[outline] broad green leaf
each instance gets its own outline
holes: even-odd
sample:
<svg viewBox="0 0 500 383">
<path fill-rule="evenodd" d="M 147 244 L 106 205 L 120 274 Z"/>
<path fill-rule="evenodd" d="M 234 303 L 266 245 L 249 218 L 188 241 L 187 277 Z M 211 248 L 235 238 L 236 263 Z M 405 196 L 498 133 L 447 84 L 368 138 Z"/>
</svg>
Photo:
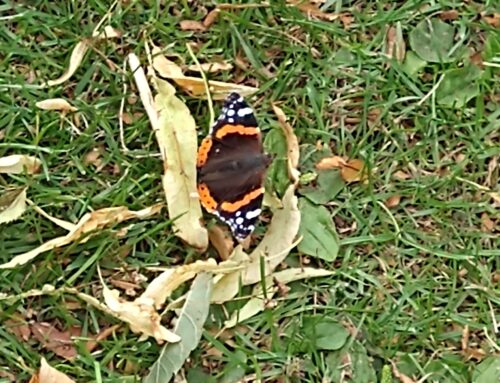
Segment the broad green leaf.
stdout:
<svg viewBox="0 0 500 383">
<path fill-rule="evenodd" d="M 304 318 L 303 328 L 305 341 L 314 347 L 314 349 L 321 350 L 329 350 L 329 351 L 341 349 L 346 343 L 350 333 L 339 323 L 335 320 L 331 318 L 319 315 L 315 315 Z"/>
<path fill-rule="evenodd" d="M 416 53 L 412 51 L 408 51 L 406 55 L 405 60 L 402 66 L 403 70 L 410 76 L 414 76 L 415 75 L 427 65 L 426 61 L 421 59 Z"/>
<path fill-rule="evenodd" d="M 208 315 L 210 303 L 210 299 L 212 287 L 212 275 L 208 273 L 200 273 L 194 280 L 176 324 L 174 332 L 181 337 L 180 342 L 167 344 L 162 350 L 159 357 L 151 368 L 150 372 L 143 381 L 143 383 L 167 383 L 180 369 L 190 354 L 197 346 L 201 338 L 204 324 Z"/>
<path fill-rule="evenodd" d="M 298 246 L 298 250 L 303 253 L 311 256 L 320 258 L 326 261 L 333 261 L 337 256 L 339 249 L 339 242 L 334 223 L 330 214 L 326 208 L 322 206 L 316 206 L 312 204 L 304 198 L 299 199 L 299 207 L 301 214 L 301 223 L 299 233 L 303 238 Z"/>
<path fill-rule="evenodd" d="M 26 209 L 26 188 L 19 188 L 5 191 L 0 195 L 0 224 L 9 222 L 13 221 L 17 219 L 23 214 Z"/>
<path fill-rule="evenodd" d="M 328 376 L 332 382 L 336 382 L 341 381 L 344 374 L 344 370 L 347 369 L 353 375 L 349 381 L 359 383 L 374 383 L 377 381 L 375 372 L 369 357 L 368 356 L 365 348 L 359 341 L 355 340 L 350 344 L 346 344 L 341 350 L 330 352 L 326 358 L 325 362 L 328 368 Z M 344 363 L 346 360 L 350 360 L 349 364 Z"/>
<path fill-rule="evenodd" d="M 268 153 L 273 154 L 273 160 L 267 172 L 266 189 L 272 190 L 276 190 L 279 195 L 282 196 L 289 184 L 287 150 L 287 143 L 285 135 L 281 129 L 271 129 L 266 135 L 264 141 L 264 145 Z"/>
<path fill-rule="evenodd" d="M 500 356 L 490 356 L 481 362 L 475 369 L 473 373 L 472 379 L 472 383 L 491 383 L 500 381 Z"/>
<path fill-rule="evenodd" d="M 300 190 L 300 194 L 306 197 L 309 201 L 319 205 L 325 204 L 333 200 L 338 193 L 342 190 L 345 184 L 338 169 L 332 169 L 330 170 L 319 170 L 317 179 L 316 180 L 316 186 L 307 186 Z"/>
<path fill-rule="evenodd" d="M 481 75 L 481 70 L 476 66 L 472 64 L 469 64 L 462 68 L 453 69 L 445 73 L 443 78 L 436 91 L 436 99 L 439 104 L 453 106 L 460 108 L 464 106 L 467 102 L 475 97 L 479 94 L 479 87 L 478 80 Z"/>
<path fill-rule="evenodd" d="M 411 48 L 415 51 L 420 58 L 428 62 L 434 62 L 441 63 L 454 61 L 457 58 L 452 49 L 453 48 L 455 31 L 453 27 L 438 18 L 431 19 L 426 19 L 422 21 L 410 32 L 409 39 Z"/>
</svg>

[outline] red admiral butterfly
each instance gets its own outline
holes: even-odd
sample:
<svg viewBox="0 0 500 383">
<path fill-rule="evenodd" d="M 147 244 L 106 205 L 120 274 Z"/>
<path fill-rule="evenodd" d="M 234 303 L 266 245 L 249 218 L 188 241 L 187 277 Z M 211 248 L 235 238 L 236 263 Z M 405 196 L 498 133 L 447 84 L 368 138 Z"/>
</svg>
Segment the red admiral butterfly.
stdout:
<svg viewBox="0 0 500 383">
<path fill-rule="evenodd" d="M 263 186 L 266 170 L 271 161 L 271 157 L 263 152 L 261 133 L 252 109 L 238 93 L 231 93 L 226 99 L 220 115 L 210 131 L 209 135 L 202 141 L 198 150 L 197 165 L 197 188 L 202 206 L 210 213 L 218 216 L 220 220 L 229 225 L 234 237 L 239 240 L 246 238 L 254 229 L 256 221 L 260 214 L 264 190 Z"/>
</svg>

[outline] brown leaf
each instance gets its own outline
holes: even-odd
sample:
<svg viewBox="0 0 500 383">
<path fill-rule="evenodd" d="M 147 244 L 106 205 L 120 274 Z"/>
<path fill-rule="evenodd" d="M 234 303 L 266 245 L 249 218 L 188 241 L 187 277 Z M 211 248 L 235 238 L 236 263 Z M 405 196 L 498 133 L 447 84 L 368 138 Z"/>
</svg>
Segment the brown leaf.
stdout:
<svg viewBox="0 0 500 383">
<path fill-rule="evenodd" d="M 215 8 L 207 14 L 203 21 L 203 26 L 207 29 L 215 23 L 219 15 L 220 11 L 220 9 L 219 8 Z"/>
<path fill-rule="evenodd" d="M 198 32 L 207 30 L 203 23 L 198 21 L 192 20 L 183 20 L 180 22 L 180 26 L 181 30 L 186 31 L 196 31 Z"/>
<path fill-rule="evenodd" d="M 43 322 L 31 325 L 31 331 L 35 339 L 37 339 L 43 346 L 43 347 L 61 357 L 71 361 L 76 357 L 77 353 L 72 337 L 73 336 L 79 336 L 79 329 L 76 335 L 74 330 L 60 331 L 53 325 L 49 323 Z"/>
<path fill-rule="evenodd" d="M 452 9 L 450 10 L 444 11 L 442 12 L 438 15 L 441 20 L 446 21 L 452 21 L 458 19 L 459 15 L 458 11 L 454 9 Z"/>
<path fill-rule="evenodd" d="M 495 222 L 491 220 L 491 219 L 487 213 L 485 211 L 481 216 L 481 230 L 484 232 L 492 232 L 495 228 Z"/>
<path fill-rule="evenodd" d="M 320 160 L 316 165 L 316 169 L 321 170 L 326 170 L 336 168 L 341 168 L 345 166 L 346 165 L 346 161 L 343 157 L 337 156 L 333 156 L 331 157 L 327 157 Z"/>
<path fill-rule="evenodd" d="M 340 15 L 340 19 L 343 24 L 345 29 L 348 29 L 354 20 L 354 18 L 352 15 L 345 13 L 341 14 Z"/>
<path fill-rule="evenodd" d="M 132 211 L 125 207 L 120 207 L 104 208 L 84 215 L 71 231 L 69 231 L 66 235 L 49 240 L 33 250 L 17 255 L 8 262 L 0 265 L 0 269 L 6 269 L 15 267 L 26 263 L 33 259 L 40 254 L 44 252 L 55 248 L 64 246 L 73 242 L 82 243 L 86 242 L 92 235 L 85 234 L 96 234 L 96 231 L 101 230 L 107 226 L 135 218 L 144 219 L 159 213 L 163 205 L 159 204 L 137 211 Z"/>
<path fill-rule="evenodd" d="M 304 13 L 309 17 L 315 18 L 328 21 L 333 21 L 338 19 L 342 15 L 337 13 L 328 13 L 321 10 L 317 5 L 307 1 L 297 0 L 288 0 L 287 2 L 293 6 L 297 7 L 300 11 Z"/>
<path fill-rule="evenodd" d="M 488 168 L 487 175 L 485 181 L 485 186 L 490 187 L 494 186 L 496 184 L 496 180 L 494 176 L 495 171 L 498 167 L 498 156 L 493 156 L 489 162 L 488 163 Z"/>
<path fill-rule="evenodd" d="M 54 98 L 52 99 L 47 99 L 42 101 L 38 101 L 35 105 L 39 108 L 45 110 L 52 110 L 66 112 L 74 112 L 78 110 L 78 109 L 70 104 L 67 100 L 60 98 Z"/>
<path fill-rule="evenodd" d="M 496 28 L 500 27 L 500 13 L 494 13 L 492 16 L 482 15 L 482 19 L 488 24 L 493 27 Z"/>
<path fill-rule="evenodd" d="M 404 61 L 406 52 L 406 45 L 403 37 L 401 24 L 398 22 L 396 26 L 392 26 L 388 29 L 386 37 L 386 53 L 388 57 L 392 58 L 401 63 Z"/>
<path fill-rule="evenodd" d="M 83 162 L 84 165 L 89 166 L 87 165 L 92 165 L 98 168 L 102 165 L 102 161 L 101 157 L 104 152 L 104 148 L 101 146 L 92 149 L 84 155 Z"/>
<path fill-rule="evenodd" d="M 272 106 L 274 112 L 278 119 L 278 121 L 285 135 L 287 144 L 287 161 L 288 167 L 287 167 L 289 179 L 295 184 L 297 183 L 300 175 L 298 168 L 300 153 L 299 147 L 298 140 L 290 124 L 286 121 L 287 119 L 285 114 L 282 109 L 273 103 Z"/>
<path fill-rule="evenodd" d="M 393 173 L 392 177 L 399 180 L 406 180 L 411 178 L 411 176 L 407 173 L 401 170 L 399 170 L 394 173 Z"/>
<path fill-rule="evenodd" d="M 206 97 L 206 93 L 205 84 L 202 78 L 193 77 L 184 75 L 181 68 L 171 61 L 166 58 L 159 47 L 153 46 L 152 48 L 153 64 L 154 69 L 158 72 L 161 77 L 173 80 L 176 84 L 193 97 L 205 99 Z M 256 92 L 259 89 L 248 86 L 218 81 L 209 81 L 208 83 L 210 91 L 214 100 L 223 100 L 232 92 L 237 92 L 243 97 L 248 96 Z M 138 64 L 133 68 L 138 68 Z"/>
<path fill-rule="evenodd" d="M 38 372 L 30 379 L 29 383 L 76 383 L 63 373 L 50 366 L 46 361 L 43 356 L 41 359 L 41 366 Z"/>
<path fill-rule="evenodd" d="M 397 194 L 390 197 L 385 201 L 385 205 L 389 208 L 393 208 L 398 206 L 400 202 L 401 198 L 400 195 Z"/>
<path fill-rule="evenodd" d="M 206 73 L 216 73 L 222 71 L 229 70 L 233 68 L 232 64 L 224 61 L 223 62 L 205 63 L 200 64 L 200 66 L 196 65 L 191 65 L 187 68 L 191 71 L 198 72 L 204 71 L 202 72 Z"/>
<path fill-rule="evenodd" d="M 13 315 L 12 317 L 4 322 L 3 323 L 4 328 L 11 333 L 16 336 L 19 340 L 28 341 L 31 335 L 31 330 L 29 325 L 21 316 L 17 315 Z"/>
<path fill-rule="evenodd" d="M 87 341 L 86 345 L 86 349 L 90 352 L 92 352 L 97 346 L 99 344 L 97 343 L 106 339 L 110 336 L 115 333 L 117 329 L 119 329 L 121 325 L 117 324 L 106 328 L 102 330 L 99 334 L 94 337 L 95 338 L 88 341 Z"/>
<path fill-rule="evenodd" d="M 363 161 L 358 159 L 352 159 L 347 162 L 341 169 L 341 175 L 344 181 L 348 182 L 348 183 L 352 182 L 356 182 L 366 180 L 367 176 L 366 169 Z"/>
<path fill-rule="evenodd" d="M 231 235 L 228 231 L 223 229 L 220 225 L 214 225 L 208 228 L 209 241 L 216 250 L 222 260 L 224 261 L 228 259 L 234 248 L 234 242 Z"/>
</svg>

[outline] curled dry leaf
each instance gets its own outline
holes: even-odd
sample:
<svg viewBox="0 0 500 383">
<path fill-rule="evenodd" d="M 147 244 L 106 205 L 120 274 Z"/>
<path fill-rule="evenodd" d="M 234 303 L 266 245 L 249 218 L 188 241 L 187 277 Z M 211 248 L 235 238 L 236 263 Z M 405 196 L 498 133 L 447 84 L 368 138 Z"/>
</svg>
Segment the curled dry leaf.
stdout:
<svg viewBox="0 0 500 383">
<path fill-rule="evenodd" d="M 41 364 L 40 368 L 36 374 L 30 379 L 29 383 L 75 383 L 75 381 L 70 378 L 65 374 L 61 372 L 50 366 L 47 362 L 43 356 L 41 359 Z"/>
<path fill-rule="evenodd" d="M 141 300 L 140 298 L 132 302 L 130 302 L 120 298 L 120 293 L 116 290 L 110 290 L 102 281 L 103 287 L 103 295 L 105 303 L 111 312 L 113 316 L 129 324 L 132 331 L 141 335 L 154 337 L 158 343 L 169 342 L 178 342 L 181 338 L 166 328 L 161 323 L 161 317 L 155 309 L 151 300 Z"/>
<path fill-rule="evenodd" d="M 208 29 L 208 28 L 214 24 L 218 17 L 220 12 L 220 10 L 219 8 L 215 8 L 207 14 L 208 15 L 204 18 L 203 23 L 204 27 Z"/>
<path fill-rule="evenodd" d="M 199 72 L 202 71 L 206 73 L 218 73 L 216 72 L 231 70 L 234 66 L 230 63 L 223 61 L 224 62 L 204 63 L 200 64 L 200 66 L 196 65 L 191 65 L 187 68 L 191 71 Z"/>
<path fill-rule="evenodd" d="M 180 99 L 175 96 L 175 88 L 164 80 L 157 80 L 159 94 L 155 98 L 155 104 L 159 117 L 157 126 L 153 126 L 162 155 L 164 163 L 164 174 L 162 178 L 163 188 L 165 193 L 169 215 L 173 220 L 173 224 L 177 235 L 187 243 L 200 251 L 204 251 L 208 245 L 208 237 L 207 230 L 201 225 L 202 213 L 197 193 L 196 180 L 196 164 L 197 142 L 196 124 L 188 108 Z"/>
<path fill-rule="evenodd" d="M 228 231 L 223 229 L 220 225 L 214 225 L 210 227 L 209 226 L 208 231 L 209 241 L 216 250 L 220 257 L 223 261 L 227 260 L 233 251 L 234 247 L 234 243 L 231 235 Z"/>
<path fill-rule="evenodd" d="M 234 327 L 240 322 L 250 318 L 266 308 L 266 301 L 269 301 L 273 295 L 277 293 L 279 289 L 294 281 L 310 278 L 329 276 L 334 274 L 334 272 L 329 270 L 306 267 L 304 268 L 292 268 L 273 273 L 266 277 L 265 285 L 266 287 L 266 293 L 264 294 L 262 284 L 256 285 L 252 293 L 252 298 L 225 323 L 226 328 Z M 273 282 L 275 281 L 279 284 L 277 285 Z"/>
<path fill-rule="evenodd" d="M 298 140 L 294 133 L 293 129 L 288 122 L 285 114 L 282 109 L 275 104 L 272 104 L 273 110 L 284 133 L 286 138 L 287 146 L 287 156 L 288 172 L 289 178 L 295 186 L 299 179 L 300 174 L 298 170 L 299 158 L 300 154 Z"/>
<path fill-rule="evenodd" d="M 15 174 L 23 173 L 25 171 L 29 174 L 37 173 L 41 165 L 41 161 L 36 158 L 30 156 L 22 155 L 11 155 L 4 157 L 0 157 L 0 173 Z"/>
<path fill-rule="evenodd" d="M 32 201 L 28 200 L 26 201 L 31 205 L 32 209 L 55 224 L 59 226 L 68 231 L 74 230 L 74 229 L 76 225 L 70 222 L 60 219 L 53 217 L 47 213 L 42 209 L 34 204 Z"/>
<path fill-rule="evenodd" d="M 153 62 L 153 66 L 160 76 L 172 80 L 185 91 L 193 97 L 202 98 L 206 98 L 206 91 L 204 82 L 202 78 L 193 77 L 184 75 L 181 68 L 171 61 L 166 58 L 159 47 L 153 46 L 152 50 Z M 214 100 L 223 100 L 232 92 L 237 92 L 243 97 L 248 96 L 256 92 L 258 89 L 253 87 L 217 81 L 209 81 L 208 86 Z"/>
<path fill-rule="evenodd" d="M 299 229 L 301 216 L 298 207 L 298 200 L 294 193 L 295 189 L 293 185 L 290 185 L 282 198 L 283 208 L 275 211 L 268 229 L 264 237 L 260 243 L 250 255 L 250 261 L 243 273 L 242 279 L 245 286 L 260 281 L 261 277 L 261 262 L 263 257 L 264 269 L 264 274 L 267 276 L 284 260 L 292 248 L 296 247 L 296 237 Z"/>
<path fill-rule="evenodd" d="M 53 86 L 61 84 L 68 80 L 76 71 L 80 65 L 83 59 L 91 44 L 95 41 L 107 39 L 116 38 L 121 36 L 121 32 L 115 29 L 110 26 L 106 26 L 102 32 L 95 32 L 91 38 L 86 38 L 76 44 L 71 54 L 68 67 L 66 71 L 58 79 L 52 80 L 47 81 L 47 86 Z"/>
<path fill-rule="evenodd" d="M 201 22 L 194 20 L 183 20 L 180 22 L 180 26 L 181 30 L 186 31 L 191 31 L 202 32 L 206 30 L 206 29 L 205 25 Z"/>
<path fill-rule="evenodd" d="M 64 112 L 74 112 L 78 110 L 78 109 L 70 104 L 67 100 L 60 98 L 54 98 L 52 99 L 47 99 L 42 101 L 38 101 L 35 105 L 39 108 L 45 110 L 52 110 Z"/>
<path fill-rule="evenodd" d="M 401 63 L 404 61 L 406 53 L 406 46 L 403 35 L 401 24 L 399 21 L 396 26 L 392 26 L 388 29 L 386 37 L 386 53 L 388 57 L 392 58 Z"/>
<path fill-rule="evenodd" d="M 337 156 L 331 156 L 333 157 L 329 157 L 321 159 L 316 165 L 316 169 L 321 170 L 326 170 L 336 168 L 341 168 L 346 165 L 346 161 L 343 157 Z"/>
<path fill-rule="evenodd" d="M 94 212 L 85 214 L 75 226 L 73 229 L 63 236 L 55 238 L 30 251 L 21 254 L 15 257 L 8 262 L 0 265 L 0 269 L 7 269 L 22 265 L 30 261 L 43 252 L 67 245 L 73 242 L 82 243 L 86 242 L 92 235 L 85 235 L 101 229 L 107 226 L 135 218 L 144 219 L 159 213 L 162 207 L 161 203 L 138 211 L 132 211 L 125 207 L 116 207 L 100 209 Z"/>
<path fill-rule="evenodd" d="M 215 279 L 215 281 L 211 298 L 211 302 L 214 303 L 221 304 L 234 298 L 237 294 L 241 285 L 241 277 L 243 270 L 237 271 L 223 275 Z M 243 250 L 242 246 L 238 245 L 234 250 L 228 260 L 236 263 L 237 264 L 245 265 L 249 260 L 249 256 Z"/>
<path fill-rule="evenodd" d="M 15 220 L 19 218 L 25 212 L 26 208 L 26 188 L 19 189 L 10 190 L 3 192 L 0 196 L 0 224 L 10 222 Z"/>
<path fill-rule="evenodd" d="M 398 206 L 400 202 L 401 198 L 401 196 L 397 194 L 396 194 L 392 196 L 391 196 L 386 200 L 384 204 L 389 208 L 393 208 Z"/>
</svg>

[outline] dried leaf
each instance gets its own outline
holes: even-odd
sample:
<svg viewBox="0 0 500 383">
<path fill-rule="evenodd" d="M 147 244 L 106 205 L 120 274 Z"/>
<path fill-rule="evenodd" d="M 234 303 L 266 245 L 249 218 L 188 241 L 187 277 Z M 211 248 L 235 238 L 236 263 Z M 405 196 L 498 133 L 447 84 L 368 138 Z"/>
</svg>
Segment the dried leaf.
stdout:
<svg viewBox="0 0 500 383">
<path fill-rule="evenodd" d="M 362 181 L 366 180 L 367 176 L 365 166 L 363 161 L 358 159 L 352 159 L 347 162 L 341 169 L 341 175 L 345 182 L 355 182 Z"/>
<path fill-rule="evenodd" d="M 158 125 L 153 125 L 164 162 L 164 174 L 162 179 L 169 215 L 174 220 L 173 224 L 177 235 L 187 243 L 200 251 L 204 251 L 208 245 L 208 237 L 207 230 L 201 225 L 202 213 L 197 193 L 196 180 L 196 164 L 197 142 L 196 124 L 188 108 L 180 99 L 175 96 L 175 88 L 166 81 L 162 80 L 157 80 L 159 94 L 155 98 L 155 105 L 159 116 Z"/>
<path fill-rule="evenodd" d="M 71 379 L 65 374 L 61 372 L 50 366 L 47 362 L 43 356 L 41 359 L 41 366 L 38 372 L 31 378 L 29 383 L 75 383 L 75 381 Z"/>
<path fill-rule="evenodd" d="M 22 173 L 26 170 L 26 174 L 32 174 L 37 173 L 41 165 L 41 161 L 34 157 L 23 155 L 12 155 L 4 157 L 0 157 L 0 173 L 14 174 L 18 174 Z"/>
<path fill-rule="evenodd" d="M 333 271 L 323 269 L 307 268 L 291 268 L 270 274 L 266 279 L 265 284 L 266 288 L 266 292 L 264 295 L 262 284 L 256 285 L 252 293 L 252 297 L 241 309 L 234 313 L 230 319 L 225 322 L 225 327 L 230 328 L 264 310 L 266 305 L 266 300 L 270 300 L 274 294 L 278 292 L 279 287 L 274 284 L 273 280 L 278 281 L 282 286 L 297 280 L 334 275 Z"/>
<path fill-rule="evenodd" d="M 300 11 L 304 13 L 309 17 L 313 17 L 319 19 L 328 21 L 332 21 L 337 20 L 341 15 L 337 13 L 327 13 L 322 11 L 317 5 L 307 1 L 299 0 L 288 0 L 287 2 L 293 6 L 297 7 Z"/>
<path fill-rule="evenodd" d="M 399 170 L 394 173 L 393 173 L 392 177 L 399 180 L 406 180 L 411 178 L 411 175 L 403 171 Z"/>
<path fill-rule="evenodd" d="M 233 272 L 221 276 L 215 281 L 211 298 L 211 302 L 214 303 L 221 304 L 234 298 L 237 294 L 242 284 L 241 281 L 243 270 Z M 241 245 L 238 245 L 234 250 L 228 260 L 242 265 L 248 263 L 250 257 L 243 250 Z"/>
<path fill-rule="evenodd" d="M 47 213 L 45 211 L 28 200 L 28 201 L 31 205 L 32 209 L 36 211 L 38 213 L 52 222 L 68 231 L 75 230 L 73 229 L 77 226 L 76 225 L 70 222 L 60 219 L 53 217 Z"/>
<path fill-rule="evenodd" d="M 326 170 L 335 168 L 339 168 L 339 169 L 345 166 L 346 165 L 346 161 L 343 157 L 337 156 L 331 156 L 333 157 L 329 157 L 321 159 L 316 165 L 316 169 L 321 170 Z"/>
<path fill-rule="evenodd" d="M 35 323 L 30 326 L 33 335 L 43 346 L 43 347 L 61 357 L 70 361 L 74 360 L 77 355 L 77 351 L 72 338 L 74 336 L 80 336 L 80 330 L 74 331 L 60 331 L 53 325 L 49 323 L 43 322 L 41 323 Z"/>
<path fill-rule="evenodd" d="M 196 65 L 191 65 L 187 68 L 191 71 L 199 72 L 202 71 L 206 73 L 218 73 L 216 72 L 231 70 L 233 67 L 233 65 L 227 62 L 223 61 L 224 62 L 204 63 L 200 64 L 200 66 Z"/>
<path fill-rule="evenodd" d="M 119 290 L 110 290 L 102 280 L 104 302 L 111 312 L 113 316 L 129 324 L 132 331 L 141 335 L 154 337 L 158 343 L 169 342 L 178 342 L 180 338 L 161 324 L 161 317 L 155 309 L 151 300 L 137 298 L 133 303 L 120 298 Z"/>
<path fill-rule="evenodd" d="M 289 178 L 293 184 L 297 184 L 300 174 L 298 170 L 299 158 L 300 154 L 298 140 L 294 133 L 293 129 L 290 125 L 286 120 L 286 116 L 282 109 L 277 106 L 276 104 L 272 104 L 273 110 L 284 133 L 286 138 L 287 144 L 287 156 L 288 172 Z"/>
<path fill-rule="evenodd" d="M 393 361 L 391 361 L 392 367 L 392 372 L 394 377 L 398 379 L 402 383 L 417 383 L 413 379 L 404 374 L 399 371 L 396 365 Z"/>
<path fill-rule="evenodd" d="M 102 341 L 106 339 L 115 333 L 117 329 L 119 329 L 121 325 L 117 324 L 103 329 L 103 330 L 99 332 L 100 333 L 91 339 L 92 340 L 87 341 L 85 346 L 88 352 L 92 352 L 98 345 L 98 342 Z"/>
<path fill-rule="evenodd" d="M 296 247 L 296 238 L 300 224 L 300 213 L 298 209 L 298 200 L 294 193 L 296 188 L 290 184 L 282 200 L 283 208 L 275 211 L 268 229 L 264 237 L 260 243 L 250 255 L 250 262 L 245 270 L 243 274 L 243 284 L 248 285 L 260 281 L 261 277 L 261 257 L 263 257 L 264 267 L 264 272 L 266 276 L 273 272 L 276 267 L 284 260 L 292 248 Z"/>
<path fill-rule="evenodd" d="M 441 20 L 446 21 L 452 21 L 458 19 L 459 15 L 458 11 L 454 9 L 452 9 L 450 10 L 444 11 L 442 12 L 438 15 Z"/>
<path fill-rule="evenodd" d="M 208 15 L 204 18 L 203 23 L 204 27 L 207 29 L 214 24 L 218 17 L 220 12 L 220 10 L 219 8 L 215 8 L 207 14 Z"/>
<path fill-rule="evenodd" d="M 47 81 L 47 86 L 53 86 L 61 84 L 68 80 L 76 71 L 80 65 L 82 61 L 92 42 L 95 41 L 119 37 L 122 36 L 120 32 L 110 26 L 106 26 L 102 33 L 94 33 L 91 38 L 86 38 L 81 41 L 77 43 L 72 52 L 70 57 L 68 69 L 58 78 L 54 80 Z"/>
<path fill-rule="evenodd" d="M 397 194 L 391 196 L 385 201 L 385 205 L 389 208 L 393 208 L 396 207 L 400 204 L 401 196 Z"/>
<path fill-rule="evenodd" d="M 180 26 L 181 30 L 186 31 L 193 31 L 202 32 L 206 30 L 206 28 L 203 23 L 195 20 L 183 20 L 180 22 Z"/>
<path fill-rule="evenodd" d="M 208 231 L 209 241 L 216 250 L 222 260 L 224 261 L 228 259 L 234 248 L 234 242 L 231 235 L 228 231 L 223 229 L 220 225 L 214 225 L 210 227 L 209 226 Z"/>
<path fill-rule="evenodd" d="M 483 15 L 482 18 L 486 23 L 495 28 L 496 28 L 500 27 L 500 13 L 495 13 L 491 16 Z"/>
<path fill-rule="evenodd" d="M 388 29 L 386 37 L 386 53 L 388 57 L 392 58 L 401 63 L 404 61 L 406 52 L 406 46 L 403 35 L 401 23 L 397 21 L 396 26 L 392 26 Z"/>
<path fill-rule="evenodd" d="M 151 368 L 150 372 L 143 381 L 145 383 L 159 383 L 168 382 L 181 368 L 191 352 L 196 348 L 201 338 L 204 324 L 208 316 L 210 305 L 210 297 L 212 290 L 212 275 L 205 273 L 201 273 L 196 277 L 186 298 L 186 301 L 179 315 L 175 328 L 175 333 L 181 339 L 179 343 L 173 344 L 167 344 L 162 350 L 158 359 Z"/>
<path fill-rule="evenodd" d="M 193 97 L 202 98 L 206 98 L 206 91 L 204 82 L 202 78 L 184 76 L 181 69 L 174 63 L 164 57 L 161 52 L 160 48 L 153 46 L 152 50 L 153 60 L 153 67 L 158 72 L 161 77 L 173 80 L 176 84 Z M 224 100 L 230 93 L 235 92 L 239 93 L 243 97 L 248 96 L 256 92 L 259 89 L 248 86 L 223 82 L 217 81 L 209 81 L 208 84 L 213 100 Z"/>
<path fill-rule="evenodd" d="M 19 340 L 26 341 L 30 340 L 31 334 L 31 330 L 29 324 L 19 315 L 13 314 L 10 318 L 3 322 L 3 327 L 9 332 L 15 335 Z"/>
<path fill-rule="evenodd" d="M 63 236 L 55 238 L 30 251 L 19 255 L 15 257 L 8 262 L 0 265 L 0 269 L 7 269 L 22 265 L 30 261 L 43 252 L 67 245 L 73 242 L 82 243 L 86 242 L 92 235 L 85 235 L 101 229 L 107 226 L 135 218 L 144 219 L 156 214 L 161 210 L 163 205 L 159 204 L 137 211 L 132 211 L 125 207 L 116 207 L 100 209 L 94 212 L 85 214 L 70 232 Z"/>
<path fill-rule="evenodd" d="M 25 212 L 26 208 L 26 188 L 20 188 L 18 189 L 14 189 L 3 192 L 0 196 L 0 224 L 5 223 L 11 222 L 18 219 Z"/>
<path fill-rule="evenodd" d="M 484 232 L 492 232 L 495 228 L 495 222 L 491 220 L 491 219 L 487 213 L 483 213 L 481 216 L 481 230 Z"/>
<path fill-rule="evenodd" d="M 35 105 L 39 108 L 45 110 L 52 110 L 66 112 L 74 112 L 78 110 L 78 109 L 70 104 L 67 100 L 60 98 L 54 98 L 52 99 L 48 99 L 41 101 L 37 102 Z"/>
</svg>

